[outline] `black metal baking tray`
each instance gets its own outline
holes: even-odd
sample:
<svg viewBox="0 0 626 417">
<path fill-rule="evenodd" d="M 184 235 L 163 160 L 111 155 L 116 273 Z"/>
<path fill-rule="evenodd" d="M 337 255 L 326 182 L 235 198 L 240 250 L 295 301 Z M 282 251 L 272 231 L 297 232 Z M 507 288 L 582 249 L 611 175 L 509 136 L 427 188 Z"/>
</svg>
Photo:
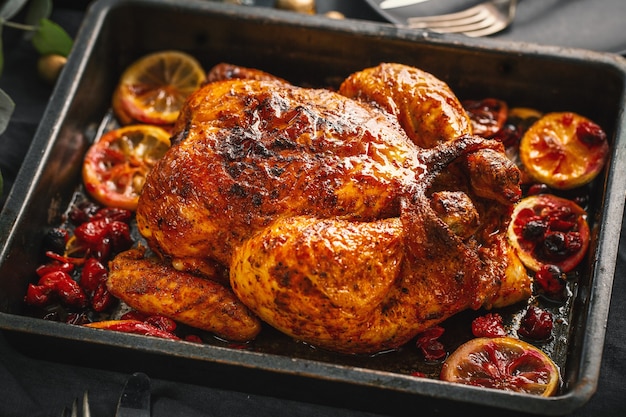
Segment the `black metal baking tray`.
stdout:
<svg viewBox="0 0 626 417">
<path fill-rule="evenodd" d="M 155 375 L 184 381 L 388 413 L 413 414 L 419 406 L 441 411 L 459 407 L 550 415 L 565 415 L 585 403 L 596 392 L 624 205 L 626 122 L 624 112 L 626 93 L 626 61 L 617 55 L 435 34 L 358 20 L 338 20 L 261 8 L 188 0 L 99 0 L 90 6 L 67 64 L 62 73 L 0 218 L 0 327 L 15 348 L 27 355 L 89 366 L 131 371 L 140 366 Z M 181 49 L 197 57 L 206 68 L 223 61 L 265 70 L 300 85 L 334 85 L 348 74 L 382 62 L 400 62 L 421 68 L 446 81 L 460 98 L 498 97 L 520 106 L 537 107 L 544 111 L 575 111 L 597 121 L 608 133 L 613 148 L 609 164 L 590 190 L 590 216 L 593 243 L 579 277 L 576 297 L 571 302 L 562 345 L 551 346 L 562 372 L 563 387 L 557 396 L 544 398 L 446 383 L 432 378 L 417 378 L 408 372 L 416 358 L 399 354 L 364 358 L 327 354 L 299 345 L 267 330 L 255 350 L 237 349 L 222 343 L 192 344 L 74 326 L 26 316 L 22 302 L 30 277 L 40 261 L 40 246 L 46 230 L 59 224 L 80 180 L 81 159 L 109 111 L 111 94 L 124 67 L 143 54 L 164 49 Z M 468 320 L 464 313 L 450 320 Z"/>
</svg>

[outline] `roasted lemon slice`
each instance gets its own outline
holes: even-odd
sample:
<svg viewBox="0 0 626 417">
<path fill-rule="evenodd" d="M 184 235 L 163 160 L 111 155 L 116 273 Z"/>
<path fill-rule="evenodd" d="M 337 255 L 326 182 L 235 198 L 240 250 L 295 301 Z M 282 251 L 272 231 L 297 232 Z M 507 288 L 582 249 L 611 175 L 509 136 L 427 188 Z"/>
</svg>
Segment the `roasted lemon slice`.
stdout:
<svg viewBox="0 0 626 417">
<path fill-rule="evenodd" d="M 133 63 L 124 71 L 114 92 L 112 106 L 117 117 L 122 124 L 129 124 L 133 122 L 162 125 L 172 124 L 176 121 L 183 103 L 190 94 L 202 85 L 206 78 L 205 71 L 199 62 L 193 57 L 185 53 L 177 51 L 163 51 L 144 56 Z"/>
</svg>

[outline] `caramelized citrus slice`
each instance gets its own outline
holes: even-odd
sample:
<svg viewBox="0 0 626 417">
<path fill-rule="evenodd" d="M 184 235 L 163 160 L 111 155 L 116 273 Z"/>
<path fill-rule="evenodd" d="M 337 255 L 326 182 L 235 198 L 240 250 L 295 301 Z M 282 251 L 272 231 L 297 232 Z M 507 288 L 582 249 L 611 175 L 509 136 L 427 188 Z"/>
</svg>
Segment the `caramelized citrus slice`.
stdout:
<svg viewBox="0 0 626 417">
<path fill-rule="evenodd" d="M 110 131 L 105 134 L 89 148 L 84 158 L 82 171 L 84 184 L 87 191 L 94 199 L 107 206 L 135 210 L 141 190 L 145 181 L 145 177 L 159 159 L 163 156 L 170 146 L 170 134 L 162 128 L 150 125 L 132 125 Z"/>
<path fill-rule="evenodd" d="M 443 365 L 440 377 L 442 380 L 476 386 L 499 389 L 548 397 L 555 394 L 559 385 L 559 372 L 557 367 L 551 359 L 541 350 L 530 344 L 514 338 L 508 337 L 489 338 L 485 337 L 471 340 L 462 345 L 447 358 Z"/>
<path fill-rule="evenodd" d="M 178 340 L 179 338 L 173 333 L 161 329 L 143 321 L 132 319 L 121 319 L 119 320 L 108 320 L 97 322 L 88 323 L 84 325 L 86 327 L 136 334 L 144 335 L 168 339 Z"/>
<path fill-rule="evenodd" d="M 587 118 L 571 112 L 547 113 L 531 126 L 522 138 L 520 145 L 520 159 L 527 171 L 536 181 L 544 183 L 555 189 L 570 189 L 584 185 L 594 179 L 602 169 L 608 157 L 609 147 L 605 132 L 596 124 Z"/>
<path fill-rule="evenodd" d="M 508 113 L 508 106 L 505 101 L 493 98 L 487 98 L 480 100 L 466 100 L 462 102 L 464 108 L 470 119 L 474 134 L 487 138 L 494 136 L 503 126 L 507 119 Z"/>
<path fill-rule="evenodd" d="M 586 211 L 571 200 L 548 194 L 540 194 L 526 197 L 515 206 L 507 232 L 509 241 L 526 267 L 536 272 L 544 265 L 556 265 L 564 272 L 568 272 L 575 268 L 583 258 L 588 248 L 589 242 L 589 228 L 586 218 Z"/>
<path fill-rule="evenodd" d="M 125 70 L 120 79 L 113 96 L 112 107 L 121 124 L 129 124 L 133 122 L 162 125 L 174 123 L 186 98 L 205 81 L 206 75 L 201 65 L 195 58 L 185 53 L 177 51 L 162 51 L 145 56 L 136 61 Z"/>
<path fill-rule="evenodd" d="M 509 109 L 508 118 L 514 118 L 522 120 L 537 120 L 542 117 L 543 114 L 538 110 L 533 108 L 525 107 L 514 107 Z"/>
</svg>

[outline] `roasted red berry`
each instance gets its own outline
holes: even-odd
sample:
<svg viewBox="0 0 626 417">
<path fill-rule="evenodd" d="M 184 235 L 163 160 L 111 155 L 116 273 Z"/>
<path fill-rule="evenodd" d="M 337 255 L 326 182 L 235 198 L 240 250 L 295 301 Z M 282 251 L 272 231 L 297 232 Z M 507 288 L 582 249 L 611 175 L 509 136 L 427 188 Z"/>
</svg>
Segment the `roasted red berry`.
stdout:
<svg viewBox="0 0 626 417">
<path fill-rule="evenodd" d="M 101 219 L 105 219 L 111 221 L 119 221 L 127 223 L 131 220 L 132 216 L 132 212 L 128 210 L 119 208 L 109 207 L 105 207 L 98 210 L 93 216 L 92 220 Z"/>
<path fill-rule="evenodd" d="M 592 146 L 596 146 L 604 142 L 606 142 L 607 138 L 606 134 L 601 127 L 596 124 L 592 122 L 581 122 L 576 128 L 576 134 L 580 141 L 588 145 Z"/>
<path fill-rule="evenodd" d="M 95 258 L 88 258 L 85 263 L 81 272 L 80 284 L 86 292 L 93 293 L 100 284 L 105 281 L 108 275 L 108 271 L 104 265 L 100 261 Z"/>
<path fill-rule="evenodd" d="M 70 221 L 75 225 L 78 225 L 90 220 L 93 216 L 100 208 L 99 206 L 92 202 L 88 201 L 84 201 L 74 205 L 71 208 L 68 216 Z"/>
<path fill-rule="evenodd" d="M 177 326 L 176 322 L 169 318 L 159 315 L 150 315 L 143 321 L 149 324 L 168 332 L 172 333 L 176 330 Z"/>
<path fill-rule="evenodd" d="M 117 300 L 108 290 L 105 283 L 101 283 L 95 290 L 91 301 L 91 305 L 94 311 L 99 312 L 103 312 L 111 308 L 117 301 Z"/>
<path fill-rule="evenodd" d="M 545 264 L 535 274 L 534 281 L 537 285 L 539 293 L 550 299 L 560 301 L 564 300 L 566 297 L 566 275 L 557 265 Z"/>
<path fill-rule="evenodd" d="M 63 254 L 65 251 L 66 244 L 69 238 L 69 233 L 66 229 L 62 228 L 52 228 L 45 235 L 42 243 L 44 252 L 50 251 L 59 254 Z"/>
<path fill-rule="evenodd" d="M 79 285 L 66 273 L 62 271 L 53 271 L 40 278 L 37 285 L 29 284 L 25 298 L 25 302 L 33 306 L 43 307 L 50 303 L 52 298 L 57 299 L 65 305 L 82 308 L 88 306 L 88 298 Z"/>
<path fill-rule="evenodd" d="M 535 306 L 530 306 L 521 320 L 518 332 L 519 335 L 524 338 L 540 341 L 549 339 L 551 335 L 553 327 L 553 317 L 551 313 Z"/>
<path fill-rule="evenodd" d="M 417 337 L 416 345 L 421 351 L 427 361 L 436 361 L 443 358 L 448 354 L 443 344 L 438 340 L 443 334 L 445 330 L 442 326 L 435 326 L 422 333 Z"/>
<path fill-rule="evenodd" d="M 484 137 L 489 138 L 496 134 L 503 126 L 507 118 L 508 112 L 508 107 L 507 103 L 501 100 L 493 98 L 486 98 L 481 100 L 466 100 L 462 103 L 471 121 L 474 134 Z"/>
<path fill-rule="evenodd" d="M 501 315 L 497 313 L 488 313 L 488 314 L 475 318 L 472 322 L 472 332 L 475 337 L 501 337 L 506 335 L 506 331 L 503 324 L 503 320 Z"/>
<path fill-rule="evenodd" d="M 534 195 L 544 194 L 548 194 L 552 193 L 552 192 L 551 188 L 547 185 L 542 183 L 535 183 L 537 184 L 532 184 L 528 189 L 526 194 L 529 196 Z"/>
</svg>

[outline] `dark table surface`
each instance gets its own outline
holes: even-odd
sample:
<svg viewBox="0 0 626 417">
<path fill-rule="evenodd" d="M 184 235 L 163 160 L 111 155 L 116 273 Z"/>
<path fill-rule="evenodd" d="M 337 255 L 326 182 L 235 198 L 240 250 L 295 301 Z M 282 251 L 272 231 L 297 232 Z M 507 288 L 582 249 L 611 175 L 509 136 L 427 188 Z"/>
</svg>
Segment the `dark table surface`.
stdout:
<svg viewBox="0 0 626 417">
<path fill-rule="evenodd" d="M 113 416 L 123 386 L 130 373 L 137 371 L 150 373 L 139 365 L 128 373 L 88 365 L 98 363 L 98 357 L 82 359 L 80 366 L 32 357 L 19 351 L 0 332 L 0 384 L 3 399 L 0 403 L 0 416 L 59 416 L 64 406 L 69 405 L 87 389 L 90 394 L 92 416 Z M 377 413 L 364 411 L 359 398 L 340 398 L 331 405 L 316 402 L 313 395 L 309 395 L 310 401 L 297 401 L 284 398 L 282 394 L 268 389 L 269 395 L 234 389 L 210 388 L 202 384 L 196 385 L 152 376 L 152 416 L 282 416 L 371 417 L 380 416 L 385 404 L 376 407 Z M 3 36 L 5 59 L 4 71 L 0 78 L 0 87 L 16 101 L 16 109 L 6 132 L 0 136 L 0 168 L 5 178 L 5 198 L 47 104 L 52 88 L 39 81 L 35 71 L 37 55 L 28 42 L 5 29 Z M 615 417 L 626 415 L 626 304 L 622 302 L 626 297 L 626 240 L 622 232 L 598 389 L 590 401 L 571 416 Z M 626 33 L 623 29 L 623 20 L 626 16 L 624 0 L 568 0 L 569 5 L 593 4 L 594 10 L 571 19 L 581 19 L 574 36 L 565 36 L 562 28 L 558 36 L 545 37 L 547 43 L 620 53 L 626 44 Z M 55 1 L 52 19 L 74 35 L 78 29 L 84 14 L 84 1 Z M 363 19 L 382 20 L 364 1 L 320 1 L 321 8 L 342 10 L 347 16 Z M 543 38 L 534 29 L 528 27 L 498 35 L 503 38 L 530 41 Z M 404 415 L 440 416 L 449 414 L 439 409 L 422 408 L 401 411 Z M 555 1 L 543 0 L 536 4 L 555 6 Z M 461 406 L 454 415 L 467 414 Z M 582 21 L 596 26 L 587 27 Z M 617 20 L 620 30 L 616 32 Z M 582 31 L 588 36 L 579 36 Z M 36 347 L 45 350 L 46 346 Z"/>
</svg>

